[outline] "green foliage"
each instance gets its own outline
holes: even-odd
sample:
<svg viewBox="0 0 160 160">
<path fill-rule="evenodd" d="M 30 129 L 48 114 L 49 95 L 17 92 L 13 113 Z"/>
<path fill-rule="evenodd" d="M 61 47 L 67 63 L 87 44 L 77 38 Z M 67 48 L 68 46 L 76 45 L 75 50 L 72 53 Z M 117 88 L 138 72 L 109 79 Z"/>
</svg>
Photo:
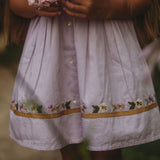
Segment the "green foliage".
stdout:
<svg viewBox="0 0 160 160">
<path fill-rule="evenodd" d="M 88 160 L 90 160 L 90 152 L 87 150 L 88 146 L 88 141 L 87 140 L 83 140 L 83 142 L 79 144 L 79 150 L 83 158 L 83 159 Z"/>
<path fill-rule="evenodd" d="M 160 158 L 160 154 L 159 150 L 160 146 L 160 141 L 156 141 L 154 142 L 145 144 L 132 147 L 130 147 L 122 149 L 123 153 L 124 160 L 159 160 Z"/>
</svg>

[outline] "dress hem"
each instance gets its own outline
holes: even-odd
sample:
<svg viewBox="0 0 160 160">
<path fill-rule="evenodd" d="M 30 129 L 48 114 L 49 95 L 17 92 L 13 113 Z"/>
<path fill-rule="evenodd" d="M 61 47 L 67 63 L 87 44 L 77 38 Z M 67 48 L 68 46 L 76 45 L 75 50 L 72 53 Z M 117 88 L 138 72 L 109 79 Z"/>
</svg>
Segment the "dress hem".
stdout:
<svg viewBox="0 0 160 160">
<path fill-rule="evenodd" d="M 121 142 L 111 146 L 111 147 L 104 146 L 98 147 L 90 146 L 88 149 L 88 150 L 93 151 L 103 151 L 119 149 L 124 148 L 130 147 L 138 145 L 140 145 L 152 142 L 160 139 L 160 135 L 156 136 L 150 137 L 148 139 L 148 137 L 144 139 L 140 140 L 133 140 L 127 141 L 124 143 L 122 142 L 121 144 Z"/>
<path fill-rule="evenodd" d="M 144 139 L 140 140 L 135 140 L 125 141 L 125 143 L 117 143 L 113 145 L 111 147 L 105 146 L 107 145 L 98 147 L 92 146 L 88 147 L 87 149 L 91 151 L 103 151 L 119 149 L 129 147 L 143 144 L 152 142 L 160 139 L 160 135 L 157 136 L 149 137 L 148 137 Z M 40 147 L 40 143 L 31 142 L 32 141 L 27 140 L 23 141 L 23 142 L 19 140 L 16 139 L 10 135 L 9 135 L 11 139 L 15 141 L 15 142 L 23 147 L 24 147 L 36 150 L 49 151 L 57 150 L 61 149 L 66 146 L 72 144 L 77 144 L 82 142 L 84 140 L 80 139 L 73 139 L 69 142 L 66 144 L 61 145 L 61 146 L 52 147 L 51 148 L 52 144 L 50 145 L 46 145 L 46 147 L 44 147 L 45 146 L 43 142 L 43 146 L 43 147 Z M 32 143 L 32 145 L 30 144 Z"/>
<path fill-rule="evenodd" d="M 19 140 L 18 140 L 10 135 L 9 135 L 11 139 L 21 146 L 27 148 L 35 150 L 44 151 L 50 151 L 59 150 L 68 145 L 73 144 L 78 144 L 82 142 L 82 140 L 80 139 L 72 139 L 72 141 L 71 141 L 66 144 L 62 144 L 61 146 L 51 147 L 49 147 L 53 145 L 52 144 L 50 145 L 47 144 L 45 148 L 44 146 L 46 145 L 43 143 L 43 147 L 40 147 L 40 144 L 42 143 L 37 143 L 29 141 L 30 140 L 25 140 L 25 143 L 23 139 L 23 142 Z"/>
</svg>

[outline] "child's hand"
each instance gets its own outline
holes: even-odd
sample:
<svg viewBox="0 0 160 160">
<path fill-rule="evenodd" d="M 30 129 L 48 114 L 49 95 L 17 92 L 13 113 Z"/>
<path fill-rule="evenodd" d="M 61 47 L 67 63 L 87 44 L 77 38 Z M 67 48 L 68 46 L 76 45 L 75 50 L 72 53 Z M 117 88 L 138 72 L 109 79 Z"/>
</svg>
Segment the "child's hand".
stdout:
<svg viewBox="0 0 160 160">
<path fill-rule="evenodd" d="M 41 9 L 35 9 L 35 14 L 39 16 L 47 16 L 52 17 L 58 15 L 62 14 L 61 13 L 61 7 L 47 7 L 49 8 Z"/>
<path fill-rule="evenodd" d="M 66 6 L 63 8 L 66 13 L 70 15 L 75 17 L 82 18 L 95 19 L 100 18 L 98 19 L 105 18 L 107 16 L 108 12 L 108 6 L 112 6 L 108 3 L 110 3 L 110 1 L 115 1 L 113 0 L 62 0 L 62 3 Z"/>
<path fill-rule="evenodd" d="M 67 14 L 72 16 L 80 18 L 95 19 L 113 19 L 130 18 L 139 14 L 141 14 L 145 12 L 149 7 L 151 3 L 151 0 L 62 0 L 62 3 L 65 5 L 64 10 Z"/>
</svg>

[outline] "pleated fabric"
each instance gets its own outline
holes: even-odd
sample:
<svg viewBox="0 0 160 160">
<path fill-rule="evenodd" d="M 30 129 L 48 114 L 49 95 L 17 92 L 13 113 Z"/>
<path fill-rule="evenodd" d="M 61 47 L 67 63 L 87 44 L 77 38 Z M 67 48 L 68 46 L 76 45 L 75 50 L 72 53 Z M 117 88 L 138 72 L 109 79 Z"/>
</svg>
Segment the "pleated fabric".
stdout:
<svg viewBox="0 0 160 160">
<path fill-rule="evenodd" d="M 160 138 L 160 118 L 159 109 L 156 101 L 151 76 L 146 83 L 144 80 L 144 74 L 149 72 L 147 64 L 143 58 L 139 59 L 140 48 L 133 25 L 132 21 L 128 20 L 89 20 L 74 18 L 64 14 L 53 18 L 45 17 L 38 17 L 32 20 L 28 32 L 20 62 L 15 82 L 10 110 L 10 137 L 16 142 L 22 146 L 38 150 L 54 150 L 59 149 L 69 144 L 78 143 L 88 139 L 89 144 L 88 149 L 94 151 L 109 150 L 131 146 L 149 142 L 156 140 Z"/>
</svg>

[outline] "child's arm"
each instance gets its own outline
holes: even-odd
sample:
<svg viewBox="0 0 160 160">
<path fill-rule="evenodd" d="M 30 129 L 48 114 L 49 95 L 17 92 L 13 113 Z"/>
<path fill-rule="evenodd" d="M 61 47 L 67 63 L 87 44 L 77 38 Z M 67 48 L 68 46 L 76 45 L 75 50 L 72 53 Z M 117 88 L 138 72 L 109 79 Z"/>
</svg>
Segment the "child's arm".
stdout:
<svg viewBox="0 0 160 160">
<path fill-rule="evenodd" d="M 72 0 L 71 2 L 68 0 L 62 0 L 62 1 L 66 7 L 64 9 L 68 15 L 75 16 L 75 17 L 91 19 L 115 19 L 130 18 L 143 13 L 149 8 L 151 4 L 151 0 Z"/>
<path fill-rule="evenodd" d="M 60 10 L 61 9 L 57 7 L 57 8 L 52 7 L 42 10 L 35 9 L 35 7 L 31 6 L 28 5 L 28 1 L 26 0 L 10 0 L 10 8 L 16 15 L 26 18 L 32 18 L 36 16 L 55 16 L 61 14 Z"/>
<path fill-rule="evenodd" d="M 142 14 L 150 7 L 152 3 L 151 0 L 116 0 L 112 0 L 113 4 L 112 6 L 113 6 L 112 10 L 110 10 L 110 15 L 109 13 L 107 19 L 118 18 L 129 18 L 134 17 L 138 15 Z M 117 1 L 117 5 L 114 5 L 114 1 L 115 2 Z"/>
<path fill-rule="evenodd" d="M 32 17 L 36 16 L 35 10 L 33 6 L 29 6 L 28 3 L 28 1 L 26 0 L 10 0 L 10 8 L 16 15 L 21 16 L 25 18 L 34 18 Z"/>
</svg>

